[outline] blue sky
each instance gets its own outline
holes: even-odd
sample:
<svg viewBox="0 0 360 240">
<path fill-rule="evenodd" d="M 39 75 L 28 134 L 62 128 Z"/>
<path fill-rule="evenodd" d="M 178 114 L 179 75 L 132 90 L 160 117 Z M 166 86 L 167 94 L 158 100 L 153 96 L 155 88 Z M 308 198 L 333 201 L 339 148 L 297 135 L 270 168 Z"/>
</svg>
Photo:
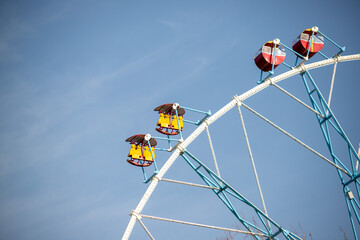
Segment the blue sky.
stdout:
<svg viewBox="0 0 360 240">
<path fill-rule="evenodd" d="M 253 61 L 254 53 L 267 41 L 277 38 L 289 46 L 303 29 L 317 25 L 321 31 L 346 48 L 344 55 L 359 53 L 359 15 L 360 5 L 358 1 L 250 1 L 80 1 L 0 1 L 0 239 L 120 239 L 129 219 L 128 213 L 134 209 L 147 187 L 142 181 L 141 170 L 126 163 L 126 156 L 130 148 L 124 139 L 138 133 L 159 134 L 154 130 L 158 115 L 152 110 L 163 103 L 178 102 L 184 106 L 215 112 L 231 100 L 235 93 L 239 95 L 255 86 L 260 74 Z M 341 227 L 351 239 L 351 230 L 340 183 L 336 171 L 317 157 L 290 140 L 244 109 L 243 113 L 269 214 L 276 222 L 293 231 L 311 233 L 314 239 L 342 239 Z M 142 213 L 228 227 L 236 226 L 236 220 L 211 192 L 161 182 Z M 223 178 L 257 205 L 261 205 L 253 176 L 237 111 L 231 111 L 209 128 Z M 275 89 L 271 87 L 248 100 L 249 105 L 324 155 L 329 155 L 314 115 Z M 360 139 L 360 127 L 359 123 L 360 83 L 356 77 L 359 61 L 338 65 L 332 102 L 333 111 L 355 147 Z M 222 232 L 143 220 L 156 239 L 213 239 L 223 236 Z M 164 177 L 180 180 L 202 183 L 180 157 Z M 202 134 L 188 149 L 196 154 L 206 164 L 213 168 L 206 136 Z M 279 84 L 309 104 L 301 78 L 296 76 Z M 333 67 L 326 67 L 313 72 L 314 79 L 327 97 Z M 145 239 L 146 235 L 140 226 L 136 225 L 132 239 Z M 160 167 L 171 154 L 164 152 L 157 152 L 157 162 Z M 328 44 L 323 51 L 330 56 L 336 54 L 336 49 Z M 196 127 L 185 124 L 184 137 L 188 136 Z M 239 206 L 241 214 L 252 220 L 252 213 Z M 190 119 L 196 120 L 202 116 L 187 114 Z M 275 72 L 280 73 L 287 69 L 281 66 Z M 294 59 L 288 51 L 289 62 Z M 318 55 L 312 61 L 322 60 Z M 334 140 L 335 144 L 340 147 L 340 141 Z"/>
</svg>

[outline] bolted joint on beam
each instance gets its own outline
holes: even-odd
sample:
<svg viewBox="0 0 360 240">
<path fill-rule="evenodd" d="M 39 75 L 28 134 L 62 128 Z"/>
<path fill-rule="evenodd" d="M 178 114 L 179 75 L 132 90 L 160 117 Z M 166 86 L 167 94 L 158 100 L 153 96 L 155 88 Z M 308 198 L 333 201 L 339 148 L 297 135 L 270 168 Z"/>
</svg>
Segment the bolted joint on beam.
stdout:
<svg viewBox="0 0 360 240">
<path fill-rule="evenodd" d="M 220 189 L 215 193 L 218 195 L 225 190 L 228 186 L 224 186 L 220 187 Z"/>
<path fill-rule="evenodd" d="M 162 178 L 157 176 L 158 175 L 154 175 L 152 178 L 153 180 L 157 180 L 158 182 L 162 180 Z"/>
<path fill-rule="evenodd" d="M 345 186 L 344 188 L 344 192 L 345 194 L 349 199 L 350 200 L 354 199 L 354 196 L 352 192 L 349 188 L 350 187 Z"/>
<path fill-rule="evenodd" d="M 325 117 L 323 119 L 320 123 L 320 125 L 324 124 L 326 121 L 333 117 L 330 113 L 329 115 L 328 115 Z"/>
<path fill-rule="evenodd" d="M 242 104 L 242 100 L 240 100 L 239 96 L 235 95 L 233 98 L 237 103 L 238 106 L 241 106 Z"/>
<path fill-rule="evenodd" d="M 340 53 L 336 54 L 333 58 L 335 62 L 335 63 L 339 62 L 340 55 L 338 54 Z"/>
<path fill-rule="evenodd" d="M 201 121 L 206 124 L 206 128 L 207 127 L 211 124 L 210 123 L 208 118 L 205 118 Z"/>
<path fill-rule="evenodd" d="M 300 63 L 302 64 L 299 64 L 297 68 L 299 68 L 301 76 L 302 75 L 304 75 L 305 74 L 307 70 L 304 64 L 305 63 Z M 305 56 L 305 60 L 308 60 L 306 58 Z"/>
<path fill-rule="evenodd" d="M 142 218 L 140 213 L 135 211 L 136 210 L 132 210 L 129 215 L 132 216 L 134 216 L 137 220 L 141 220 L 141 218 Z"/>
<path fill-rule="evenodd" d="M 176 147 L 176 150 L 177 148 L 180 152 L 180 154 L 182 154 L 187 150 L 182 146 L 180 145 L 182 144 L 178 144 Z"/>
<path fill-rule="evenodd" d="M 348 191 L 350 192 L 347 192 L 349 199 L 353 199 L 354 197 L 353 193 L 351 192 L 353 191 Z"/>
<path fill-rule="evenodd" d="M 350 200 L 354 199 L 354 195 L 353 195 L 352 191 L 348 190 L 350 191 L 347 191 L 347 195 Z"/>
</svg>

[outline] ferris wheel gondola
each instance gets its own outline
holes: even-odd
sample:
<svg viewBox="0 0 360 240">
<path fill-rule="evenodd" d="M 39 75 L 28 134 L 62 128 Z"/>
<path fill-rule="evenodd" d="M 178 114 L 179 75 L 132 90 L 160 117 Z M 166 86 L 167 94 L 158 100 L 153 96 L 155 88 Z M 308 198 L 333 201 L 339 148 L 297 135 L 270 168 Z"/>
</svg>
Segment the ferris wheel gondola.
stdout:
<svg viewBox="0 0 360 240">
<path fill-rule="evenodd" d="M 153 110 L 159 112 L 159 121 L 158 119 L 156 130 L 161 133 L 167 135 L 178 135 L 183 129 L 183 116 L 185 113 L 185 109 L 179 106 L 178 104 L 168 103 L 169 104 L 164 104 L 157 107 Z"/>
<path fill-rule="evenodd" d="M 299 54 L 304 57 L 307 57 L 307 59 L 311 58 L 313 56 L 323 48 L 324 44 L 324 39 L 323 35 L 318 32 L 318 28 L 316 27 L 312 27 L 314 28 L 305 29 L 293 42 L 293 44 L 292 49 Z"/>
<path fill-rule="evenodd" d="M 274 41 L 269 41 L 264 44 L 256 53 L 254 59 L 255 63 L 259 69 L 263 71 L 263 72 L 267 72 L 272 71 L 285 60 L 286 54 L 284 47 L 283 48 L 280 44 L 279 45 L 280 41 L 279 39 L 275 39 Z"/>
<path fill-rule="evenodd" d="M 128 155 L 129 159 L 126 161 L 135 166 L 142 167 L 146 167 L 150 166 L 154 162 L 155 154 L 155 148 L 153 148 L 157 145 L 157 141 L 153 138 L 147 139 L 147 136 L 144 134 L 140 134 L 129 137 L 126 141 L 126 142 L 130 142 L 131 146 L 131 147 L 130 151 Z"/>
</svg>

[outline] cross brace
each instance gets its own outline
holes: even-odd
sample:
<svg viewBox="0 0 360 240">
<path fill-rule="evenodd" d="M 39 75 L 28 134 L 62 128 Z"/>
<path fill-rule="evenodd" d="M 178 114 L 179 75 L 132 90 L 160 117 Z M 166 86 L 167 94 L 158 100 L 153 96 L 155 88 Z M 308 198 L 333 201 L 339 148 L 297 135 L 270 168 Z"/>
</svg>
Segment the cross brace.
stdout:
<svg viewBox="0 0 360 240">
<path fill-rule="evenodd" d="M 305 71 L 301 75 L 307 92 L 314 110 L 322 114 L 325 117 L 316 116 L 331 156 L 336 165 L 340 164 L 349 174 L 351 180 L 345 181 L 342 172 L 337 169 L 338 174 L 342 185 L 345 199 L 348 210 L 349 216 L 355 239 L 358 239 L 357 233 L 355 228 L 354 217 L 356 218 L 358 227 L 360 224 L 360 219 L 359 215 L 360 207 L 359 201 L 360 197 L 360 190 L 359 192 L 360 183 L 358 180 L 359 176 L 355 167 L 355 162 L 360 160 L 354 148 L 328 105 L 308 70 L 305 67 Z M 339 134 L 342 139 L 346 144 L 349 158 L 345 159 L 351 165 L 351 172 L 346 166 L 337 156 L 333 147 L 332 138 L 330 134 L 330 128 L 334 128 L 335 133 Z M 349 186 L 351 184 L 355 187 L 357 195 L 357 200 Z"/>
<path fill-rule="evenodd" d="M 288 240 L 300 240 L 301 238 L 290 232 L 284 229 L 278 224 L 270 218 L 258 208 L 227 183 L 205 165 L 192 154 L 185 149 L 181 155 L 184 159 L 190 166 L 200 177 L 207 185 L 213 188 L 212 190 L 220 199 L 225 205 L 234 215 L 246 229 L 250 232 L 256 232 L 264 234 L 267 238 L 265 239 L 278 239 L 277 235 L 281 234 Z M 246 220 L 241 217 L 240 216 L 231 202 L 228 196 L 231 196 L 247 205 L 248 206 L 253 209 L 261 222 L 263 229 Z M 261 239 L 256 235 L 251 236 L 257 240 Z M 272 225 L 268 226 L 265 221 L 269 221 Z M 276 230 L 274 233 L 271 226 L 273 226 Z M 200 166 L 195 167 L 194 162 Z"/>
</svg>

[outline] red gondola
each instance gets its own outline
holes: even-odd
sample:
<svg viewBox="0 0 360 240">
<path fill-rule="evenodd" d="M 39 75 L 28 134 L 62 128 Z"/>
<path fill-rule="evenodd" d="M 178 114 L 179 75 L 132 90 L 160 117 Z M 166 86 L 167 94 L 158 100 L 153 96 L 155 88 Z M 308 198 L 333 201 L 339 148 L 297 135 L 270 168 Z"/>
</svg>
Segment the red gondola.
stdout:
<svg viewBox="0 0 360 240">
<path fill-rule="evenodd" d="M 319 33 L 318 32 L 318 28 L 316 27 L 312 27 L 314 28 L 307 29 L 302 32 L 293 42 L 293 46 L 292 47 L 294 51 L 305 57 L 306 57 L 308 53 L 309 51 L 308 59 L 310 58 L 322 49 L 324 44 L 324 37 Z M 310 52 L 309 50 L 310 47 Z"/>
<path fill-rule="evenodd" d="M 161 133 L 167 135 L 176 135 L 180 133 L 181 130 L 182 132 L 183 126 L 183 116 L 185 113 L 185 109 L 180 107 L 178 104 L 167 103 L 169 104 L 165 104 L 161 105 L 154 109 L 154 111 L 158 111 L 160 116 L 158 121 L 156 130 Z M 179 118 L 177 118 L 175 109 L 177 109 L 178 115 Z"/>
<path fill-rule="evenodd" d="M 285 49 L 280 44 L 279 46 L 280 40 L 278 39 L 273 40 L 275 41 L 269 41 L 264 44 L 256 53 L 254 59 L 255 63 L 259 69 L 265 72 L 271 71 L 272 70 L 273 62 L 274 60 L 274 69 L 283 62 L 286 56 Z"/>
<path fill-rule="evenodd" d="M 157 145 L 157 141 L 153 138 L 151 138 L 151 136 L 143 134 L 140 134 L 129 137 L 126 141 L 126 142 L 130 142 L 131 146 L 130 152 L 127 156 L 131 158 L 126 161 L 135 166 L 144 167 L 150 166 L 153 162 L 154 161 L 153 157 L 155 157 L 155 148 L 153 148 Z M 149 141 L 151 146 L 149 146 L 148 141 Z"/>
</svg>

